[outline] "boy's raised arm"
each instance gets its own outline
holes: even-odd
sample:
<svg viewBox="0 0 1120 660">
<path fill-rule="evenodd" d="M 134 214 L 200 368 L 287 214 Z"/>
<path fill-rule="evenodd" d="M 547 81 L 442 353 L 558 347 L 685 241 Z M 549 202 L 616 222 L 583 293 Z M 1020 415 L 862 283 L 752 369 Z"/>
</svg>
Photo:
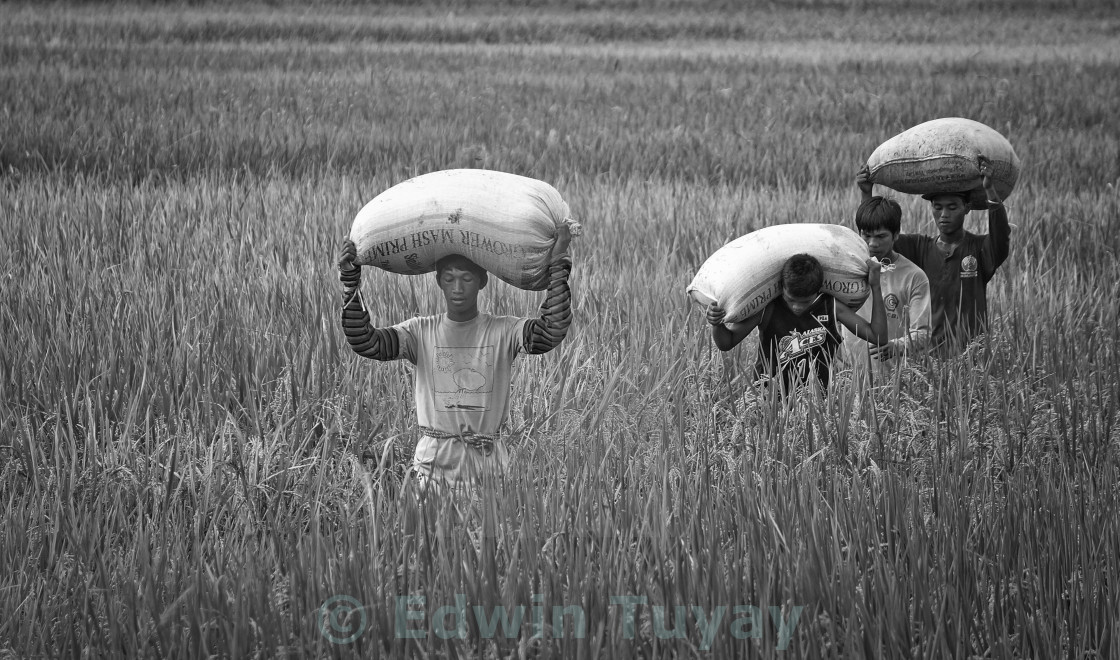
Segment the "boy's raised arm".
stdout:
<svg viewBox="0 0 1120 660">
<path fill-rule="evenodd" d="M 994 275 L 995 270 L 1005 261 L 1009 254 L 1010 246 L 1010 225 L 1002 199 L 994 188 L 991 178 L 992 168 L 990 161 L 981 155 L 980 160 L 980 169 L 987 198 L 989 202 L 988 216 L 989 230 L 983 245 L 981 267 L 985 282 L 989 281 Z"/>
<path fill-rule="evenodd" d="M 569 227 L 565 224 L 560 226 L 553 259 L 549 267 L 549 282 L 545 300 L 540 309 L 541 313 L 538 318 L 531 319 L 525 324 L 523 340 L 526 354 L 541 354 L 549 352 L 565 339 L 572 320 L 571 293 L 568 281 L 572 267 L 571 257 L 566 253 L 571 236 Z"/>
<path fill-rule="evenodd" d="M 338 263 L 340 280 L 343 285 L 343 305 L 341 313 L 341 322 L 348 342 L 353 351 L 362 357 L 384 361 L 397 359 L 399 355 L 399 338 L 397 332 L 390 328 L 382 329 L 373 327 L 370 322 L 370 317 L 363 304 L 360 291 L 361 277 L 360 267 L 353 263 L 356 256 L 356 249 L 353 242 L 348 239 L 343 244 Z"/>
<path fill-rule="evenodd" d="M 865 163 L 856 175 L 856 182 L 861 194 L 861 204 L 869 200 L 873 197 L 873 182 L 871 181 L 869 168 Z"/>
</svg>

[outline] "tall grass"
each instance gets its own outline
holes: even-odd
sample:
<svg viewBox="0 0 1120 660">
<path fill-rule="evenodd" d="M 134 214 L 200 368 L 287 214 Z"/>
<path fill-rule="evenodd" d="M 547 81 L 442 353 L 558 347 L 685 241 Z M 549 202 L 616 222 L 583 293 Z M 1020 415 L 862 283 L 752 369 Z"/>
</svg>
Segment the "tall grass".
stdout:
<svg viewBox="0 0 1120 660">
<path fill-rule="evenodd" d="M 2 5 L 0 92 L 7 124 L 0 150 L 0 433 L 0 576 L 0 653 L 11 655 L 478 657 L 771 657 L 1109 657 L 1115 654 L 1118 568 L 1118 219 L 1117 51 L 1110 21 L 1054 12 L 1043 22 L 1027 11 L 985 15 L 984 43 L 972 22 L 949 41 L 902 47 L 924 25 L 874 12 L 766 8 L 760 15 L 661 12 L 460 10 L 462 22 L 425 10 L 127 7 L 118 12 Z M 969 116 L 1005 131 L 1025 163 L 1011 206 L 1013 255 L 992 282 L 994 336 L 956 361 L 919 363 L 867 392 L 845 371 L 825 398 L 801 397 L 784 407 L 754 391 L 744 377 L 754 344 L 721 355 L 682 290 L 705 257 L 729 239 L 769 223 L 849 221 L 857 201 L 853 172 L 880 140 L 934 116 Z M 575 245 L 576 326 L 558 351 L 518 360 L 512 416 L 517 470 L 474 506 L 438 500 L 418 509 L 401 482 L 415 428 L 408 367 L 359 361 L 340 338 L 334 253 L 356 210 L 377 192 L 413 174 L 476 165 L 544 178 L 558 187 L 588 231 Z M 440 309 L 431 280 L 366 272 L 365 294 L 379 323 Z M 528 621 L 493 640 L 470 614 L 466 639 L 443 639 L 435 612 L 461 597 L 469 612 L 523 607 Z M 320 631 L 324 601 L 348 594 L 367 608 L 335 623 L 355 640 L 334 644 Z M 496 313 L 533 314 L 540 297 L 497 284 L 482 294 Z M 902 198 L 907 231 L 930 231 L 919 202 Z M 711 636 L 699 624 L 727 607 Z"/>
</svg>

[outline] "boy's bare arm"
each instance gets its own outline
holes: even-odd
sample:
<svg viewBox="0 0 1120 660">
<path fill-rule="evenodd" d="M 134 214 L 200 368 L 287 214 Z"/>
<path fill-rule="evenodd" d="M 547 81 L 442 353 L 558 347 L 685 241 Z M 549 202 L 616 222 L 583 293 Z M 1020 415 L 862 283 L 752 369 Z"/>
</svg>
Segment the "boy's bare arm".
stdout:
<svg viewBox="0 0 1120 660">
<path fill-rule="evenodd" d="M 1001 198 L 992 183 L 992 166 L 988 158 L 980 156 L 980 170 L 989 205 L 988 214 L 989 232 L 985 240 L 984 249 L 984 259 L 982 265 L 985 281 L 990 280 L 997 268 L 1005 261 L 1009 254 L 1010 244 L 1010 226 L 1006 211 Z"/>
<path fill-rule="evenodd" d="M 339 276 L 343 286 L 343 305 L 341 313 L 341 322 L 348 342 L 353 351 L 363 357 L 383 361 L 397 359 L 399 352 L 399 337 L 394 329 L 373 328 L 369 315 L 363 304 L 360 293 L 361 271 L 353 262 L 356 257 L 356 247 L 348 238 L 344 243 L 339 260 Z"/>
<path fill-rule="evenodd" d="M 873 197 L 873 189 L 874 183 L 871 181 L 870 172 L 868 167 L 865 163 L 856 175 L 856 182 L 861 194 L 861 203 L 868 201 Z"/>
<path fill-rule="evenodd" d="M 758 326 L 762 319 L 764 312 L 760 312 L 750 317 L 730 328 L 722 323 L 726 315 L 725 311 L 714 302 L 709 305 L 706 311 L 706 319 L 712 327 L 712 340 L 721 351 L 726 351 L 730 350 L 740 343 Z"/>
</svg>

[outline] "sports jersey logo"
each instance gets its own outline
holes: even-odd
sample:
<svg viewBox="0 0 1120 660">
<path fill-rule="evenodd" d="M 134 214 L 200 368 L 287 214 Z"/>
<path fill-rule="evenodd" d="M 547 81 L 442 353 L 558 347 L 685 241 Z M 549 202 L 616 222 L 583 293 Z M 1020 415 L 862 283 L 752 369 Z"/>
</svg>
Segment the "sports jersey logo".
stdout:
<svg viewBox="0 0 1120 660">
<path fill-rule="evenodd" d="M 963 278 L 971 278 L 977 276 L 978 267 L 978 263 L 975 257 L 971 255 L 963 257 L 961 264 L 961 271 L 960 276 Z"/>
<path fill-rule="evenodd" d="M 894 293 L 888 293 L 884 298 L 884 306 L 887 311 L 895 311 L 899 306 L 900 302 L 898 296 Z"/>
<path fill-rule="evenodd" d="M 827 331 L 823 328 L 815 328 L 803 333 L 794 331 L 780 339 L 778 345 L 778 363 L 785 363 L 803 356 L 812 349 L 825 343 Z"/>
</svg>

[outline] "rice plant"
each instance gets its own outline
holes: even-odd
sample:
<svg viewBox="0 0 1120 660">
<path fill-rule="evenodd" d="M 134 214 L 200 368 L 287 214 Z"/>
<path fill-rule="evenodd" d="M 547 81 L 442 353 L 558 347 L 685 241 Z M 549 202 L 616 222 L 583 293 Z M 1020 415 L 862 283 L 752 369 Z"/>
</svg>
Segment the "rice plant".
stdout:
<svg viewBox="0 0 1120 660">
<path fill-rule="evenodd" d="M 6 125 L 0 141 L 0 507 L 0 655 L 384 657 L 1113 657 L 1118 636 L 1120 373 L 1118 291 L 1120 54 L 1112 16 L 1091 4 L 1069 12 L 1030 2 L 985 8 L 946 38 L 931 36 L 932 7 L 810 2 L 746 12 L 724 3 L 660 2 L 644 10 L 621 0 L 538 9 L 493 2 L 434 6 L 170 6 L 0 5 L 0 96 Z M 858 197 L 852 177 L 875 145 L 907 127 L 937 116 L 968 116 L 1005 132 L 1025 164 L 1010 206 L 1013 254 L 991 285 L 993 333 L 956 361 L 923 360 L 868 390 L 842 371 L 827 394 L 775 402 L 749 385 L 754 343 L 721 355 L 683 290 L 702 260 L 730 239 L 768 224 L 851 221 Z M 416 435 L 407 367 L 363 362 L 348 350 L 339 327 L 335 252 L 356 211 L 379 191 L 412 175 L 449 167 L 485 167 L 546 179 L 562 192 L 587 232 L 574 246 L 575 327 L 557 352 L 518 359 L 512 412 L 516 470 L 474 502 L 415 501 L 402 478 Z M 383 325 L 440 309 L 433 281 L 367 271 L 363 289 Z M 539 297 L 495 284 L 482 299 L 496 313 L 533 315 Z M 930 231 L 921 202 L 902 195 L 905 231 Z"/>
</svg>

